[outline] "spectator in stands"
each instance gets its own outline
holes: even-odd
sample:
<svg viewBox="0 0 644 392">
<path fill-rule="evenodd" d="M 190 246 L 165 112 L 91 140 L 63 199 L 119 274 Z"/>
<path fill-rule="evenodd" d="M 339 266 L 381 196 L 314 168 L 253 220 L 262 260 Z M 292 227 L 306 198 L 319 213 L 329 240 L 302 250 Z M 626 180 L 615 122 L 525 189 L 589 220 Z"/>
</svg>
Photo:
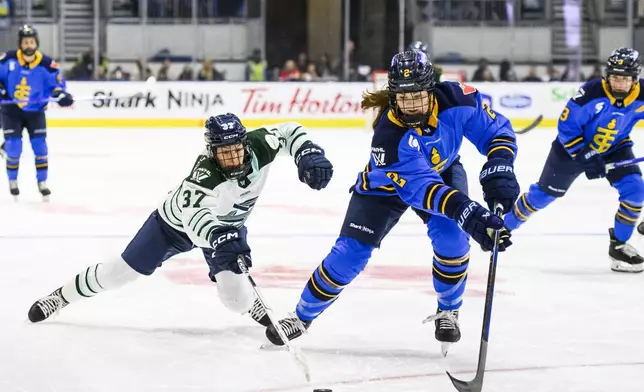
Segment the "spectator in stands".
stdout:
<svg viewBox="0 0 644 392">
<path fill-rule="evenodd" d="M 545 81 L 546 81 L 550 82 L 561 81 L 561 76 L 553 64 L 551 64 L 547 66 L 546 72 L 547 76 L 546 75 Z"/>
<path fill-rule="evenodd" d="M 112 72 L 110 75 L 110 80 L 119 81 L 129 81 L 131 76 L 129 73 L 123 71 L 121 67 L 117 66 Z"/>
<path fill-rule="evenodd" d="M 338 78 L 332 71 L 332 66 L 328 54 L 324 53 L 319 59 L 316 65 L 316 69 L 319 77 L 325 80 L 330 80 Z"/>
<path fill-rule="evenodd" d="M 178 80 L 183 81 L 190 81 L 194 80 L 194 73 L 191 65 L 190 64 L 186 64 L 183 68 L 181 73 L 178 78 Z"/>
<path fill-rule="evenodd" d="M 298 69 L 294 60 L 289 59 L 285 63 L 283 68 L 279 74 L 279 81 L 298 81 L 301 79 L 301 75 L 299 69 Z"/>
<path fill-rule="evenodd" d="M 169 58 L 165 58 L 161 66 L 158 71 L 156 80 L 159 81 L 169 81 L 170 79 L 168 74 L 171 66 L 171 61 Z"/>
<path fill-rule="evenodd" d="M 305 52 L 302 52 L 298 54 L 297 59 L 297 66 L 299 70 L 301 73 L 305 73 L 307 69 L 309 63 L 308 56 Z"/>
<path fill-rule="evenodd" d="M 224 75 L 215 68 L 211 60 L 207 59 L 203 59 L 202 66 L 197 77 L 197 80 L 202 81 L 221 81 L 225 80 Z"/>
<path fill-rule="evenodd" d="M 595 65 L 591 74 L 588 78 L 588 80 L 600 78 L 604 77 L 603 76 L 602 66 L 599 64 L 595 64 Z"/>
<path fill-rule="evenodd" d="M 542 78 L 538 76 L 538 71 L 536 66 L 531 66 L 529 69 L 528 74 L 523 80 L 523 82 L 542 82 L 543 80 Z"/>
<path fill-rule="evenodd" d="M 302 80 L 304 81 L 311 82 L 320 81 L 320 76 L 319 78 L 315 63 L 309 63 L 307 66 L 306 70 L 302 75 Z"/>
<path fill-rule="evenodd" d="M 484 81 L 494 81 L 494 79 L 489 70 L 489 67 L 487 59 L 483 58 L 482 57 L 479 61 L 479 65 L 478 67 L 475 71 L 473 75 L 472 80 L 473 82 Z M 489 76 L 485 76 L 488 71 L 490 74 Z"/>
<path fill-rule="evenodd" d="M 268 78 L 266 76 L 267 70 L 267 65 L 266 61 L 262 59 L 261 49 L 256 48 L 249 57 L 246 65 L 245 74 L 245 80 L 255 82 L 264 81 Z"/>
<path fill-rule="evenodd" d="M 87 51 L 83 52 L 78 58 L 70 71 L 69 79 L 74 80 L 89 80 L 99 75 L 99 71 L 94 69 L 94 48 L 90 47 Z M 100 55 L 99 60 L 99 69 L 103 68 L 101 72 L 105 75 L 109 66 L 109 62 L 105 56 Z"/>
<path fill-rule="evenodd" d="M 514 82 L 518 81 L 517 76 L 512 67 L 511 63 L 507 60 L 503 60 L 500 65 L 499 79 L 500 81 L 509 82 Z"/>
<path fill-rule="evenodd" d="M 144 81 L 148 80 L 149 77 L 152 76 L 152 72 L 150 68 L 147 65 L 144 60 L 140 59 L 135 62 L 138 72 L 138 77 L 136 80 Z"/>
</svg>

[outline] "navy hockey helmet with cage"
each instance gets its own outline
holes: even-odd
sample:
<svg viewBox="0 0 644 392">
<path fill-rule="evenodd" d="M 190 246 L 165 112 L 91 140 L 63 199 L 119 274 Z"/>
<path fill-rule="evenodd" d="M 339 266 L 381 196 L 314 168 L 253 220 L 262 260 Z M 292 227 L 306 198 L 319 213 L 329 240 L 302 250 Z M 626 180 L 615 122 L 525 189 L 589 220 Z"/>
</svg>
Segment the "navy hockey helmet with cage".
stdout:
<svg viewBox="0 0 644 392">
<path fill-rule="evenodd" d="M 24 54 L 29 56 L 33 55 L 39 46 L 39 39 L 37 30 L 31 25 L 25 24 L 19 29 L 18 34 L 18 47 Z M 24 38 L 34 38 L 36 42 L 36 49 L 30 49 L 22 50 L 22 42 Z"/>
<path fill-rule="evenodd" d="M 398 53 L 394 56 L 388 71 L 388 79 L 389 101 L 390 106 L 393 110 L 395 115 L 402 123 L 411 128 L 419 127 L 427 124 L 435 100 L 431 99 L 432 91 L 436 86 L 435 70 L 425 54 L 419 51 L 406 51 Z M 422 99 L 418 99 L 418 103 L 414 103 L 412 107 L 417 107 L 422 110 L 420 113 L 409 114 L 405 114 L 398 105 L 397 94 L 415 93 L 423 91 L 428 92 L 429 99 L 425 106 L 422 103 Z"/>
<path fill-rule="evenodd" d="M 641 62 L 638 50 L 630 48 L 622 47 L 613 51 L 607 60 L 604 78 L 608 81 L 608 77 L 611 75 L 630 76 L 634 83 L 638 80 L 641 69 Z M 628 95 L 629 92 L 614 92 L 611 88 L 611 93 L 617 98 L 623 98 Z M 609 88 L 610 90 L 610 83 L 608 83 Z"/>
<path fill-rule="evenodd" d="M 209 156 L 225 178 L 230 179 L 238 179 L 243 177 L 250 171 L 252 159 L 250 148 L 247 137 L 247 131 L 237 116 L 231 113 L 221 114 L 223 115 L 211 116 L 206 122 L 206 130 L 205 137 L 206 145 Z M 232 153 L 230 157 L 223 158 L 217 157 L 217 149 L 222 147 L 240 145 L 243 150 L 243 159 L 241 163 L 233 164 L 237 153 Z"/>
</svg>

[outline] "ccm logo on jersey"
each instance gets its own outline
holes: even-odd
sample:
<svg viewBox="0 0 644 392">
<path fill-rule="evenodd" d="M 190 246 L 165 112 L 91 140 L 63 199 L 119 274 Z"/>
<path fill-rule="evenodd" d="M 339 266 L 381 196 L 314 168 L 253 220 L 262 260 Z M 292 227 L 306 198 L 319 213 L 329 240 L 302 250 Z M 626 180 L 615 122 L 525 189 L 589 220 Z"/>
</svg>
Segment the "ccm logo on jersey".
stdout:
<svg viewBox="0 0 644 392">
<path fill-rule="evenodd" d="M 479 180 L 481 180 L 488 176 L 489 176 L 496 173 L 501 173 L 506 172 L 513 173 L 513 167 L 509 165 L 497 165 L 488 168 L 482 171 L 480 174 Z"/>
</svg>

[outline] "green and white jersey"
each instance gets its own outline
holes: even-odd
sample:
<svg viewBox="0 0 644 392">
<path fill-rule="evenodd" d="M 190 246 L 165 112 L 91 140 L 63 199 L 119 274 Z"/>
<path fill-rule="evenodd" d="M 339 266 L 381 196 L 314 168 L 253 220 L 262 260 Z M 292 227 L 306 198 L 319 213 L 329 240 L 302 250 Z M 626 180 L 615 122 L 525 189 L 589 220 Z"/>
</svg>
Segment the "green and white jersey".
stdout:
<svg viewBox="0 0 644 392">
<path fill-rule="evenodd" d="M 225 180 L 204 151 L 197 159 L 189 176 L 183 180 L 181 184 L 171 191 L 158 210 L 163 220 L 175 229 L 186 233 L 197 247 L 210 247 L 210 235 L 217 228 L 223 226 L 241 227 L 249 216 L 259 197 L 265 184 L 271 164 L 277 155 L 293 156 L 303 143 L 310 140 L 303 126 L 298 123 L 290 122 L 262 127 L 248 132 L 248 139 L 252 153 L 252 169 L 246 177 L 238 180 Z"/>
</svg>

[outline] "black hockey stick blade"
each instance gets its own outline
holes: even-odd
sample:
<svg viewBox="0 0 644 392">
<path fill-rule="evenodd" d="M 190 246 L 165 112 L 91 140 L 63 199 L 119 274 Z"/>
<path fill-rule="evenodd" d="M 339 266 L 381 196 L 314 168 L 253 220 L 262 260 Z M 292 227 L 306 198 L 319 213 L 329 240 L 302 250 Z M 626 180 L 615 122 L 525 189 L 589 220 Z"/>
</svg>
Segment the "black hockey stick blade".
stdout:
<svg viewBox="0 0 644 392">
<path fill-rule="evenodd" d="M 460 392 L 482 392 L 483 381 L 486 363 L 488 342 L 494 291 L 495 278 L 496 274 L 496 268 L 498 257 L 498 249 L 500 237 L 500 230 L 496 230 L 494 234 L 494 246 L 491 253 L 489 267 L 482 329 L 477 370 L 474 379 L 467 381 L 460 380 L 454 377 L 448 371 L 447 374 L 456 389 Z M 503 210 L 502 205 L 496 205 L 494 211 L 497 216 L 502 216 Z"/>
<path fill-rule="evenodd" d="M 543 115 L 540 114 L 533 122 L 523 129 L 515 130 L 515 134 L 524 134 L 539 126 L 541 122 L 543 119 Z"/>
</svg>

